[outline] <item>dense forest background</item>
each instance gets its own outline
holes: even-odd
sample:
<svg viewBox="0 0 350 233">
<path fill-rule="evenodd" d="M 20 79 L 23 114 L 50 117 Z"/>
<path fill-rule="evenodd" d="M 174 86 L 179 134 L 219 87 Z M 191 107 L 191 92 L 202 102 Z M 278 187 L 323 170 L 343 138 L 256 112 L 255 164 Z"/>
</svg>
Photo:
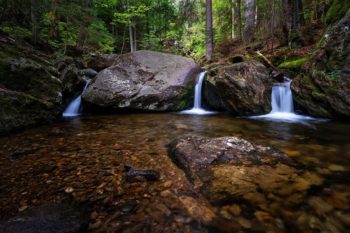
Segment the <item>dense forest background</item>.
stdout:
<svg viewBox="0 0 350 233">
<path fill-rule="evenodd" d="M 208 36 L 213 38 L 215 60 L 236 52 L 249 49 L 257 49 L 272 53 L 278 48 L 293 49 L 303 48 L 308 50 L 308 46 L 316 46 L 327 26 L 339 20 L 350 7 L 350 1 L 344 0 L 205 0 L 68 0 L 0 0 L 0 28 L 2 32 L 8 34 L 18 41 L 24 41 L 44 50 L 54 53 L 58 57 L 66 55 L 79 56 L 94 53 L 124 53 L 140 49 L 146 49 L 170 52 L 193 57 L 198 61 L 205 59 L 206 43 Z M 206 29 L 206 18 L 208 21 L 208 11 L 212 12 L 212 36 L 210 30 Z"/>
</svg>

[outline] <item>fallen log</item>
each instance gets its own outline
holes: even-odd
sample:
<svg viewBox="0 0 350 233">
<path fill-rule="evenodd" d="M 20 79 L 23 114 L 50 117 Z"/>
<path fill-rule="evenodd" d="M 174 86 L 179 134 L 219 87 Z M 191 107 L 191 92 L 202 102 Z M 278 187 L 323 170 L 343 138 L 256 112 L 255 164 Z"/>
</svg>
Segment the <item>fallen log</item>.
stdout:
<svg viewBox="0 0 350 233">
<path fill-rule="evenodd" d="M 272 68 L 274 72 L 272 74 L 272 78 L 279 82 L 283 82 L 284 80 L 284 73 L 276 67 L 275 67 L 271 61 L 267 58 L 259 51 L 255 52 L 262 58 L 265 64 L 266 65 L 271 68 Z"/>
</svg>

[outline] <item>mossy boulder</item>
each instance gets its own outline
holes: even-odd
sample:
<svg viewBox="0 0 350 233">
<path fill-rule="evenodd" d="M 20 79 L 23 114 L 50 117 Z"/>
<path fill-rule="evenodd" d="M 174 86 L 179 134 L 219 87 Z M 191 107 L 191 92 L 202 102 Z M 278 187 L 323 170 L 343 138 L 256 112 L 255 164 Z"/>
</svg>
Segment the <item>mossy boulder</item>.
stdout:
<svg viewBox="0 0 350 233">
<path fill-rule="evenodd" d="M 333 26 L 328 29 L 320 43 L 319 47 L 312 57 L 308 65 L 304 66 L 300 75 L 292 81 L 292 88 L 295 101 L 310 115 L 321 117 L 336 118 L 350 118 L 350 9 L 345 17 Z"/>
<path fill-rule="evenodd" d="M 0 45 L 0 80 L 1 96 L 0 133 L 3 133 L 29 126 L 54 120 L 59 116 L 62 109 L 62 82 L 57 78 L 58 74 L 57 70 L 49 60 L 49 58 L 28 46 L 21 46 L 14 44 L 7 44 L 5 43 Z"/>
<path fill-rule="evenodd" d="M 204 95 L 206 98 L 212 96 L 217 96 L 216 104 L 212 104 L 220 108 L 222 103 L 225 109 L 236 115 L 243 116 L 264 114 L 271 111 L 271 93 L 273 84 L 272 79 L 269 75 L 268 69 L 261 63 L 257 61 L 248 61 L 229 65 L 217 66 L 209 71 L 205 86 L 210 88 L 204 88 Z M 214 102 L 211 99 L 209 103 Z"/>
<path fill-rule="evenodd" d="M 48 122 L 55 120 L 57 116 L 60 112 L 57 107 L 53 104 L 42 99 L 36 98 L 30 95 L 20 92 L 12 91 L 0 88 L 0 134 L 8 133 L 9 132 L 18 129 Z"/>
</svg>

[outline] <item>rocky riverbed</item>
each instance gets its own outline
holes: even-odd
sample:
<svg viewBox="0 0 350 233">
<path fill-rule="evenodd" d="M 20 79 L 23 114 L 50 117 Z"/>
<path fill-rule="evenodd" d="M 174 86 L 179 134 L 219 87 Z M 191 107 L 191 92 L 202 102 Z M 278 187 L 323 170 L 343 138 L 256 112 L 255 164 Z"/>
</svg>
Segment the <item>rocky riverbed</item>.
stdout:
<svg viewBox="0 0 350 233">
<path fill-rule="evenodd" d="M 345 232 L 349 225 L 349 157 L 350 145 L 345 137 L 350 131 L 349 125 L 335 122 L 311 123 L 307 125 L 265 122 L 234 118 L 223 115 L 203 117 L 174 114 L 129 114 L 123 115 L 78 118 L 0 138 L 0 174 L 1 180 L 0 203 L 3 232 L 14 232 L 10 226 L 18 216 L 37 216 L 55 203 L 63 206 L 55 207 L 59 214 L 63 207 L 73 214 L 77 205 L 79 216 L 87 216 L 77 224 L 90 232 L 283 232 Z M 184 157 L 193 147 L 198 148 L 195 162 L 187 163 L 177 161 L 174 156 L 181 152 Z M 77 222 L 72 220 L 71 232 L 76 232 Z M 50 219 L 55 217 L 45 215 Z"/>
</svg>

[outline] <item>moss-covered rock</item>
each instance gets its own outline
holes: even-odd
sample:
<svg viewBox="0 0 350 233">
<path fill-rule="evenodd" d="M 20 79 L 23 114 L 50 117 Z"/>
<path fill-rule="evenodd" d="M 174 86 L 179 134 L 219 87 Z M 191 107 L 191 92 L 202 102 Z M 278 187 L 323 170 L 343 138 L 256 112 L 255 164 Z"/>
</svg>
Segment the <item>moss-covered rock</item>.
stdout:
<svg viewBox="0 0 350 233">
<path fill-rule="evenodd" d="M 0 88 L 0 134 L 7 133 L 14 130 L 47 122 L 53 121 L 57 116 L 60 112 L 52 103 L 23 93 L 19 92 L 12 91 Z"/>
<path fill-rule="evenodd" d="M 294 60 L 286 61 L 282 63 L 278 66 L 278 68 L 283 69 L 300 70 L 301 66 L 310 60 L 310 57 L 301 57 L 303 58 L 298 58 Z"/>
<path fill-rule="evenodd" d="M 328 29 L 320 43 L 319 47 L 312 57 L 309 64 L 304 67 L 300 75 L 292 81 L 292 85 L 295 101 L 308 113 L 315 116 L 334 118 L 350 118 L 350 43 L 349 39 L 350 35 L 350 9 L 345 17 L 333 26 Z"/>
<path fill-rule="evenodd" d="M 0 84 L 1 92 L 0 101 L 1 105 L 0 122 L 0 133 L 3 133 L 40 123 L 51 121 L 60 115 L 62 108 L 62 82 L 57 78 L 58 74 L 57 70 L 45 55 L 38 52 L 27 46 L 21 46 L 14 44 L 4 44 L 0 44 Z"/>
</svg>

